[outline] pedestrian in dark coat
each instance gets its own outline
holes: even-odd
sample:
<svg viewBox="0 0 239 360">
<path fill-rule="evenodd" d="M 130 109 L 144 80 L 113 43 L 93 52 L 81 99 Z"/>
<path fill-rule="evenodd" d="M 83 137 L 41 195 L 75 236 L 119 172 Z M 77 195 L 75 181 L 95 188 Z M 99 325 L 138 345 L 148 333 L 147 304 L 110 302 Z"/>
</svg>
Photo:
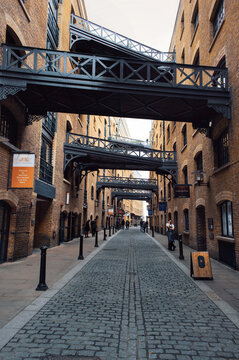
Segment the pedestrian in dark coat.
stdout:
<svg viewBox="0 0 239 360">
<path fill-rule="evenodd" d="M 85 238 L 88 238 L 90 236 L 88 235 L 90 228 L 90 220 L 87 220 L 86 224 L 85 225 L 85 230 L 84 228 L 85 232 Z"/>
</svg>

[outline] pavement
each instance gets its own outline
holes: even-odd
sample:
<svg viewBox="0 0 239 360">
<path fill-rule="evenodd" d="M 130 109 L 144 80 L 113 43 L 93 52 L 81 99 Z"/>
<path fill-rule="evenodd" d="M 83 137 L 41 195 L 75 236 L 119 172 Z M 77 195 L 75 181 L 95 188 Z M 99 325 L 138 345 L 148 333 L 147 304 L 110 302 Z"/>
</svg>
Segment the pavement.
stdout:
<svg viewBox="0 0 239 360">
<path fill-rule="evenodd" d="M 75 239 L 70 242 L 47 250 L 47 271 L 46 282 L 49 288 L 46 292 L 35 291 L 39 278 L 40 253 L 37 252 L 25 259 L 12 263 L 0 264 L 0 319 L 1 323 L 0 336 L 0 360 L 47 359 L 72 360 L 76 359 L 127 360 L 161 359 L 176 360 L 239 360 L 239 273 L 216 261 L 211 260 L 214 279 L 210 281 L 194 280 L 189 277 L 190 248 L 184 246 L 184 260 L 178 260 L 178 245 L 174 253 L 167 250 L 167 237 L 155 233 L 154 239 L 132 227 L 129 231 L 123 230 L 112 236 L 109 241 L 103 241 L 103 232 L 99 233 L 99 248 L 95 248 L 94 238 L 84 239 L 84 260 L 77 260 L 79 251 L 79 239 Z"/>
</svg>

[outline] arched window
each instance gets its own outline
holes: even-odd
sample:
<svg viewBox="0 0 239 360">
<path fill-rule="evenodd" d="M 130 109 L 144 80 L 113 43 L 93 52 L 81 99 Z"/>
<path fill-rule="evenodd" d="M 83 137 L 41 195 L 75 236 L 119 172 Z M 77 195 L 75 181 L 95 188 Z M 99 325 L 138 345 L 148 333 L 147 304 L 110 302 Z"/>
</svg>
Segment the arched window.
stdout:
<svg viewBox="0 0 239 360">
<path fill-rule="evenodd" d="M 4 106 L 1 107 L 0 122 L 0 135 L 10 140 L 9 141 L 9 142 L 14 145 L 17 146 L 17 145 L 18 125 L 16 120 L 12 113 Z"/>
<path fill-rule="evenodd" d="M 183 170 L 184 180 L 184 184 L 188 184 L 188 170 L 187 166 L 184 166 Z"/>
<path fill-rule="evenodd" d="M 230 201 L 225 201 L 220 205 L 221 209 L 221 222 L 222 236 L 229 237 L 233 237 L 233 231 L 232 212 L 232 202 Z"/>
</svg>

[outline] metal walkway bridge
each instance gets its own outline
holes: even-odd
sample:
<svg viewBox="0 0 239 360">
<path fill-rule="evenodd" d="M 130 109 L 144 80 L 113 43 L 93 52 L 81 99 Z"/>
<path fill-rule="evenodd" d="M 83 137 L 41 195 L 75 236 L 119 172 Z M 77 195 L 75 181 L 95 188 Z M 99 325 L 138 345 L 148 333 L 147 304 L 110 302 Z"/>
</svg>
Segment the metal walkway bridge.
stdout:
<svg viewBox="0 0 239 360">
<path fill-rule="evenodd" d="M 209 122 L 221 117 L 230 118 L 230 93 L 228 85 L 228 73 L 226 69 L 204 66 L 199 66 L 132 59 L 108 57 L 35 48 L 11 46 L 3 45 L 3 60 L 0 69 L 0 101 L 10 95 L 16 94 L 28 110 L 28 121 L 32 120 L 31 115 L 45 116 L 48 111 L 71 113 L 91 114 L 150 119 L 164 119 L 175 121 L 192 122 L 194 127 L 204 128 L 209 126 Z"/>
<path fill-rule="evenodd" d="M 112 199 L 113 198 L 117 197 L 118 202 L 119 201 L 123 199 L 136 200 L 144 201 L 148 201 L 148 202 L 152 200 L 152 191 L 136 190 L 115 190 L 111 192 Z"/>
<path fill-rule="evenodd" d="M 81 170 L 113 169 L 138 170 L 154 171 L 159 174 L 165 174 L 170 176 L 174 182 L 177 182 L 177 169 L 176 152 L 172 151 L 161 151 L 138 145 L 126 143 L 120 143 L 104 139 L 86 136 L 81 134 L 67 133 L 66 142 L 64 145 L 65 161 L 65 169 L 71 162 L 78 163 Z"/>
<path fill-rule="evenodd" d="M 156 193 L 158 192 L 158 183 L 156 179 L 134 178 L 125 177 L 107 176 L 98 176 L 96 186 L 97 190 L 99 190 L 102 188 L 113 188 L 122 189 L 141 190 L 145 191 L 149 190 Z"/>
<path fill-rule="evenodd" d="M 118 33 L 76 15 L 72 13 L 70 24 L 70 48 L 83 53 L 91 53 L 94 55 L 114 56 L 113 55 L 124 57 L 126 54 L 129 58 L 131 56 L 145 60 L 151 60 L 165 62 L 175 62 L 175 52 L 162 52 L 138 42 Z"/>
</svg>

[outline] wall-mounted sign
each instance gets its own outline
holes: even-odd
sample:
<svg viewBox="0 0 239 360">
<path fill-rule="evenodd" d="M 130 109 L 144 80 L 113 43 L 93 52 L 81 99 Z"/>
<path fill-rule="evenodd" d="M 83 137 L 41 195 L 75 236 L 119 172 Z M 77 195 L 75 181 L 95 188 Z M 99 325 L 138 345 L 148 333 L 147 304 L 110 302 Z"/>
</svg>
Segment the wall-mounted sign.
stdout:
<svg viewBox="0 0 239 360">
<path fill-rule="evenodd" d="M 177 184 L 175 185 L 174 186 L 174 197 L 177 198 L 190 198 L 190 185 L 186 184 Z"/>
<path fill-rule="evenodd" d="M 122 209 L 118 209 L 118 215 L 124 215 L 125 213 L 126 212 Z"/>
<path fill-rule="evenodd" d="M 208 228 L 209 230 L 213 230 L 214 228 L 213 222 L 213 218 L 208 218 Z"/>
<path fill-rule="evenodd" d="M 167 208 L 167 202 L 166 201 L 162 201 L 158 203 L 159 209 L 159 211 L 163 211 L 166 212 Z"/>
<path fill-rule="evenodd" d="M 114 215 L 114 209 L 112 208 L 108 208 L 108 215 Z"/>
<path fill-rule="evenodd" d="M 153 213 L 151 209 L 148 209 L 148 216 L 152 216 L 152 212 Z"/>
<path fill-rule="evenodd" d="M 12 176 L 11 183 L 11 187 L 14 188 L 33 188 L 34 170 L 35 158 L 35 154 L 24 154 L 20 153 L 22 154 L 13 154 Z"/>
</svg>

